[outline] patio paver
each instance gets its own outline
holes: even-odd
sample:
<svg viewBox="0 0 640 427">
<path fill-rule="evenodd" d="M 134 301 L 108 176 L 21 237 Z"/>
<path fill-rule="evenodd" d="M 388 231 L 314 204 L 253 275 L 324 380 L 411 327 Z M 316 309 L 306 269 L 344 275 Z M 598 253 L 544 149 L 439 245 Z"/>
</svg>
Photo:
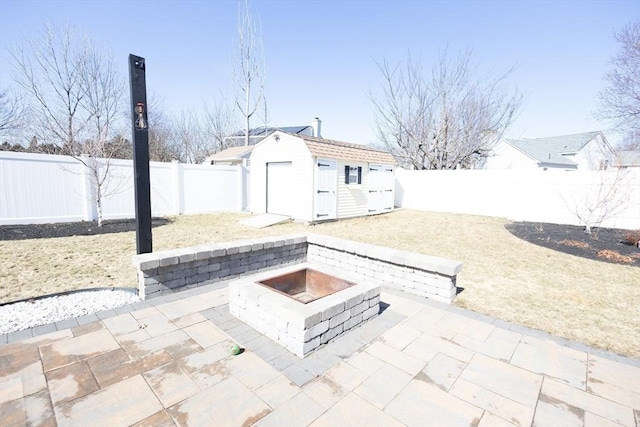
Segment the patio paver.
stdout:
<svg viewBox="0 0 640 427">
<path fill-rule="evenodd" d="M 2 338 L 0 346 L 0 416 L 3 426 L 127 425 L 148 426 L 269 425 L 458 425 L 483 427 L 576 425 L 588 427 L 638 427 L 640 419 L 640 361 L 605 352 L 460 309 L 392 291 L 382 293 L 383 311 L 376 317 L 302 360 L 229 315 L 226 290 L 217 284 L 210 288 L 188 291 L 183 299 L 177 294 L 96 315 L 92 322 L 65 322 L 71 327 L 56 331 L 47 326 Z M 247 343 L 244 352 L 234 357 L 228 350 L 234 342 Z"/>
<path fill-rule="evenodd" d="M 93 425 L 97 420 L 104 425 L 129 425 L 142 420 L 162 409 L 162 405 L 141 375 L 136 376 L 114 384 L 106 388 L 78 399 L 54 406 L 58 426 L 64 426 Z"/>
<path fill-rule="evenodd" d="M 529 371 L 555 378 L 574 387 L 584 390 L 586 386 L 587 360 L 587 354 L 552 343 L 539 340 L 540 339 L 529 337 L 524 337 L 514 354 L 510 362 L 512 364 L 526 369 Z"/>
<path fill-rule="evenodd" d="M 230 376 L 212 387 L 206 389 L 192 397 L 167 409 L 178 426 L 210 426 L 219 425 L 223 426 L 244 425 L 252 425 L 271 412 L 271 408 L 238 380 Z"/>
<path fill-rule="evenodd" d="M 453 396 L 431 384 L 415 379 L 384 409 L 386 413 L 408 426 L 424 426 L 426 421 L 435 426 L 442 425 L 467 427 L 478 423 L 483 414 L 483 410 Z"/>
<path fill-rule="evenodd" d="M 413 378 L 413 377 L 405 372 L 391 365 L 387 364 L 374 373 L 367 379 L 352 391 L 382 410 Z"/>
<path fill-rule="evenodd" d="M 354 425 L 363 426 L 370 425 L 391 426 L 389 427 L 402 426 L 400 422 L 360 397 L 353 393 L 349 393 L 310 425 L 313 427 L 350 426 Z"/>
</svg>

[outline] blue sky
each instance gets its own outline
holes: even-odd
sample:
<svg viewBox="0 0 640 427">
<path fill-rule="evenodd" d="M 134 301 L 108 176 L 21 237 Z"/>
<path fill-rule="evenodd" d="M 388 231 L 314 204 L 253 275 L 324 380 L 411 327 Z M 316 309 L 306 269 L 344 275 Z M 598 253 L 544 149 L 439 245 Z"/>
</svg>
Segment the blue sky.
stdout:
<svg viewBox="0 0 640 427">
<path fill-rule="evenodd" d="M 382 83 L 374 61 L 384 57 L 393 63 L 405 59 L 408 51 L 428 69 L 447 45 L 451 52 L 472 49 L 483 70 L 504 71 L 516 65 L 509 83 L 524 93 L 525 101 L 517 120 L 506 135 L 512 137 L 540 137 L 608 129 L 609 123 L 596 120 L 590 115 L 597 107 L 597 93 L 605 86 L 601 76 L 607 71 L 609 58 L 618 49 L 612 32 L 640 17 L 640 1 L 583 1 L 253 1 L 249 5 L 261 22 L 267 70 L 266 79 L 270 124 L 281 126 L 307 124 L 316 116 L 323 120 L 323 137 L 358 143 L 375 142 L 374 119 L 368 94 Z M 59 24 L 69 23 L 109 49 L 123 72 L 127 73 L 127 57 L 130 52 L 147 58 L 147 92 L 163 96 L 166 110 L 198 109 L 224 92 L 231 94 L 231 60 L 236 28 L 238 2 L 234 1 L 61 1 L 0 0 L 0 84 L 4 87 L 11 85 L 6 47 L 21 41 L 23 35 L 39 29 L 43 21 Z M 613 133 L 605 132 L 612 143 L 619 141 Z"/>
</svg>

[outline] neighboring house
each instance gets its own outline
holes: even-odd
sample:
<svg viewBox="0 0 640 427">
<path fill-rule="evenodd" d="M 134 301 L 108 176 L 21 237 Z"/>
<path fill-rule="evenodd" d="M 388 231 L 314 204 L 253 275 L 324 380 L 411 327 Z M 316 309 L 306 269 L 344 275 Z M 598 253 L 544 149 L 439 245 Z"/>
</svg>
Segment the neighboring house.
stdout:
<svg viewBox="0 0 640 427">
<path fill-rule="evenodd" d="M 633 168 L 640 168 L 640 151 L 629 151 L 620 151 L 616 152 L 615 158 L 613 164 L 614 167 L 622 169 Z"/>
<path fill-rule="evenodd" d="M 317 117 L 312 120 L 312 125 L 280 127 L 262 127 L 249 130 L 249 145 L 245 146 L 245 131 L 240 131 L 225 138 L 225 144 L 228 148 L 205 158 L 202 164 L 232 165 L 243 164 L 248 165 L 247 161 L 251 153 L 253 146 L 269 135 L 278 130 L 291 134 L 309 136 L 321 137 L 321 120 Z"/>
<path fill-rule="evenodd" d="M 276 131 L 255 145 L 250 159 L 251 163 L 250 185 L 251 189 L 251 210 L 256 213 L 271 213 L 289 216 L 296 220 L 311 222 L 368 215 L 391 211 L 394 207 L 395 159 L 390 153 L 376 150 L 366 146 L 283 132 Z"/>
<path fill-rule="evenodd" d="M 579 170 L 604 170 L 612 166 L 615 154 L 602 132 L 597 131 L 593 132 L 552 137 L 531 139 L 505 139 L 499 142 L 493 150 L 493 154 L 487 158 L 483 168 L 488 169 L 549 170 L 562 170 L 566 171 Z"/>
<path fill-rule="evenodd" d="M 254 145 L 277 130 L 283 131 L 289 133 L 310 136 L 320 136 L 321 119 L 315 118 L 311 125 L 280 127 L 262 127 L 249 130 L 249 145 Z M 225 143 L 229 146 L 245 145 L 245 131 L 240 131 L 225 138 Z"/>
</svg>

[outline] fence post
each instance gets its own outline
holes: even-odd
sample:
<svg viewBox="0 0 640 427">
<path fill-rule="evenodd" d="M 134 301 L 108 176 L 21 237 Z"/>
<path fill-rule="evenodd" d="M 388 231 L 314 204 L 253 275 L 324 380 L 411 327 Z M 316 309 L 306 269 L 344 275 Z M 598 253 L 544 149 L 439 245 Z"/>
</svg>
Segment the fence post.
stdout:
<svg viewBox="0 0 640 427">
<path fill-rule="evenodd" d="M 173 182 L 173 209 L 175 215 L 181 215 L 184 210 L 184 178 L 183 167 L 178 160 L 172 160 Z"/>
<path fill-rule="evenodd" d="M 84 195 L 83 195 L 84 221 L 93 221 L 97 219 L 97 210 L 94 201 L 94 185 L 89 168 L 87 166 L 92 159 L 83 154 L 79 163 L 79 167 L 81 168 L 80 176 L 83 182 Z"/>
<path fill-rule="evenodd" d="M 242 164 L 238 164 L 236 171 L 236 194 L 238 195 L 237 200 L 237 210 L 241 212 L 244 208 L 244 187 L 245 189 L 244 182 L 244 167 Z"/>
</svg>

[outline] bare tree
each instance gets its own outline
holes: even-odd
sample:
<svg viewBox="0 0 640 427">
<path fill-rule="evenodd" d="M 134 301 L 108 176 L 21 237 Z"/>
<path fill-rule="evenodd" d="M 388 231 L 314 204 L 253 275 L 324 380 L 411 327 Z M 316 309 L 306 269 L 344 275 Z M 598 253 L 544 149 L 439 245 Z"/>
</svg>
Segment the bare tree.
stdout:
<svg viewBox="0 0 640 427">
<path fill-rule="evenodd" d="M 0 90 L 0 135 L 8 135 L 20 129 L 24 126 L 26 118 L 26 111 L 21 98 L 10 93 L 8 89 Z"/>
<path fill-rule="evenodd" d="M 33 109 L 32 124 L 38 140 L 61 147 L 61 154 L 71 155 L 79 161 L 89 172 L 93 182 L 94 198 L 98 215 L 98 225 L 102 226 L 102 202 L 107 193 L 110 179 L 110 161 L 113 155 L 107 143 L 118 120 L 122 118 L 122 97 L 125 93 L 124 84 L 104 49 L 96 47 L 89 39 L 76 37 L 72 28 L 57 29 L 45 24 L 44 31 L 37 37 L 27 39 L 24 44 L 11 51 L 15 73 L 14 78 L 30 97 Z"/>
<path fill-rule="evenodd" d="M 81 76 L 86 92 L 81 104 L 88 116 L 87 138 L 82 145 L 81 156 L 74 155 L 89 171 L 93 182 L 94 200 L 96 206 L 98 219 L 98 226 L 102 226 L 103 214 L 102 204 L 104 197 L 120 191 L 123 180 L 111 173 L 111 159 L 119 157 L 117 150 L 120 145 L 109 142 L 124 109 L 123 98 L 125 92 L 124 81 L 117 72 L 111 58 L 105 54 L 106 50 L 90 46 L 86 51 L 85 62 Z M 122 134 L 124 129 L 120 129 L 116 134 Z"/>
<path fill-rule="evenodd" d="M 249 145 L 250 137 L 250 120 L 257 110 L 264 96 L 264 85 L 265 65 L 261 34 L 259 24 L 255 22 L 249 8 L 248 0 L 240 2 L 237 31 L 238 31 L 233 64 L 233 72 L 235 103 L 238 110 L 242 114 L 245 136 L 245 145 Z"/>
<path fill-rule="evenodd" d="M 207 137 L 203 129 L 202 121 L 199 116 L 191 111 L 181 110 L 175 117 L 173 121 L 173 137 L 179 154 L 179 158 L 182 162 L 189 163 L 201 163 L 205 157 L 215 152 L 215 142 Z"/>
<path fill-rule="evenodd" d="M 619 150 L 640 151 L 640 130 L 639 130 L 635 132 L 627 132 L 627 133 L 619 145 Z"/>
<path fill-rule="evenodd" d="M 106 141 L 104 150 L 112 154 L 111 158 L 116 159 L 121 159 L 132 160 L 133 156 L 133 145 L 131 141 L 126 137 L 124 135 L 125 132 L 119 132 L 107 141 Z"/>
<path fill-rule="evenodd" d="M 205 106 L 205 111 L 203 121 L 203 129 L 208 140 L 214 144 L 213 147 L 215 152 L 221 151 L 225 149 L 229 146 L 227 137 L 237 129 L 237 124 L 232 110 L 226 102 L 215 103 L 211 108 Z"/>
<path fill-rule="evenodd" d="M 613 120 L 615 129 L 628 134 L 631 139 L 637 141 L 640 136 L 640 20 L 626 26 L 620 31 L 615 33 L 615 38 L 620 44 L 618 52 L 612 57 L 611 62 L 612 69 L 604 76 L 607 85 L 606 89 L 600 92 L 600 109 L 598 113 L 599 117 Z"/>
<path fill-rule="evenodd" d="M 149 106 L 148 110 L 149 146 L 149 155 L 151 161 L 168 162 L 175 160 L 179 160 L 180 157 L 178 148 L 174 141 L 174 132 L 172 120 L 165 111 L 164 102 L 163 98 L 156 93 L 152 93 L 148 98 L 148 102 Z"/>
<path fill-rule="evenodd" d="M 87 53 L 85 46 L 79 45 L 74 38 L 73 30 L 70 26 L 59 31 L 46 24 L 39 37 L 27 39 L 23 45 L 11 51 L 15 72 L 15 80 L 30 96 L 34 104 L 33 125 L 37 127 L 40 139 L 60 145 L 65 154 L 77 153 L 77 140 L 87 123 L 87 116 L 82 114 L 81 103 L 88 92 L 82 75 L 86 61 Z"/>
<path fill-rule="evenodd" d="M 269 113 L 267 100 L 266 96 L 263 96 L 263 103 L 262 101 L 263 107 L 262 115 L 263 123 L 264 134 L 266 137 L 269 127 Z"/>
<path fill-rule="evenodd" d="M 437 64 L 428 73 L 409 55 L 405 65 L 390 66 L 386 59 L 377 64 L 383 79 L 381 94 L 370 96 L 374 111 L 378 137 L 395 156 L 400 164 L 418 169 L 448 169 L 473 167 L 485 158 L 513 121 L 522 101 L 522 97 L 516 90 L 510 91 L 505 87 L 512 70 L 496 76 L 479 74 L 477 63 L 473 62 L 471 52 L 460 53 L 455 59 L 451 59 L 446 50 L 440 56 Z"/>
<path fill-rule="evenodd" d="M 596 172 L 588 172 L 596 175 L 596 181 L 590 185 L 582 185 L 576 188 L 575 194 L 568 198 L 564 198 L 564 202 L 571 213 L 576 216 L 585 228 L 585 233 L 591 234 L 593 228 L 598 226 L 605 220 L 614 216 L 622 211 L 626 208 L 628 202 L 629 192 L 627 173 L 628 171 L 616 168 L 615 170 L 603 170 Z"/>
</svg>

